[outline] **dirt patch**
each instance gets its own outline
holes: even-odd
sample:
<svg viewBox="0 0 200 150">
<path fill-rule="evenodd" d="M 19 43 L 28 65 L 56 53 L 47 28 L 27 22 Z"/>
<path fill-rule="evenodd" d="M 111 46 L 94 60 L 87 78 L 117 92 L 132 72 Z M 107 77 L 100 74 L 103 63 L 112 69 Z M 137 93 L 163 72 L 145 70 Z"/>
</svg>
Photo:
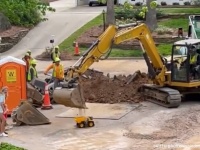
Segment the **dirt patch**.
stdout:
<svg viewBox="0 0 200 150">
<path fill-rule="evenodd" d="M 22 27 L 12 26 L 11 28 L 5 31 L 1 32 L 0 31 L 0 35 L 3 39 L 3 37 L 10 37 L 14 36 L 20 32 L 20 31 L 25 30 L 29 30 L 26 28 Z"/>
<path fill-rule="evenodd" d="M 158 125 L 154 125 L 151 127 L 157 128 L 161 129 L 159 130 L 149 134 L 144 134 L 129 132 L 124 134 L 124 136 L 125 136 L 132 139 L 137 139 L 158 140 L 158 141 L 163 139 L 171 144 L 171 142 L 175 141 L 175 143 L 180 143 L 183 141 L 188 139 L 188 136 L 192 136 L 197 134 L 195 131 L 199 129 L 200 127 L 199 122 L 200 124 L 200 116 L 199 114 L 200 110 L 197 106 L 197 108 L 187 109 L 183 109 L 182 111 L 178 111 L 178 110 L 174 113 L 168 113 L 168 115 L 162 115 L 162 118 L 158 118 L 158 120 L 154 118 L 156 116 L 152 116 L 150 120 L 148 120 L 149 122 L 153 121 L 155 122 L 159 121 L 160 122 L 156 124 Z"/>
<path fill-rule="evenodd" d="M 140 88 L 142 84 L 147 83 L 148 79 L 146 74 L 145 73 L 141 73 L 138 71 L 132 75 L 124 76 L 126 75 L 121 75 L 115 76 L 111 78 L 109 75 L 106 76 L 101 73 L 96 73 L 88 77 L 81 77 L 80 81 L 81 81 L 80 85 L 84 87 L 84 96 L 87 102 L 96 103 L 110 103 L 131 102 L 139 102 L 143 100 L 143 99 L 139 92 L 138 93 L 139 86 Z"/>
</svg>

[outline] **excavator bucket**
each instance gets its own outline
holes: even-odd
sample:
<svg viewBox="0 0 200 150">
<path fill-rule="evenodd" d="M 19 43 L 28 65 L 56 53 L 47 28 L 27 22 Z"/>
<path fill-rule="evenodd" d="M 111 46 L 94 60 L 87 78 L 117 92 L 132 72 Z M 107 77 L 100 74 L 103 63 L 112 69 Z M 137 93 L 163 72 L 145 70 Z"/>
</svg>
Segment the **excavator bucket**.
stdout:
<svg viewBox="0 0 200 150">
<path fill-rule="evenodd" d="M 83 93 L 81 89 L 79 83 L 76 88 L 71 88 L 59 87 L 54 90 L 53 94 L 53 98 L 56 103 L 61 104 L 67 107 L 79 108 L 83 109 L 87 109 L 85 102 L 85 100 L 83 96 Z"/>
<path fill-rule="evenodd" d="M 27 84 L 27 98 L 32 100 L 33 105 L 34 104 L 41 105 L 43 101 L 43 96 L 32 84 L 28 83 Z"/>
<path fill-rule="evenodd" d="M 11 115 L 13 122 L 16 122 L 16 126 L 17 124 L 18 126 L 23 124 L 30 125 L 36 125 L 49 124 L 50 122 L 48 118 L 47 118 L 33 106 L 27 101 L 22 101 L 18 107 L 13 111 Z"/>
</svg>

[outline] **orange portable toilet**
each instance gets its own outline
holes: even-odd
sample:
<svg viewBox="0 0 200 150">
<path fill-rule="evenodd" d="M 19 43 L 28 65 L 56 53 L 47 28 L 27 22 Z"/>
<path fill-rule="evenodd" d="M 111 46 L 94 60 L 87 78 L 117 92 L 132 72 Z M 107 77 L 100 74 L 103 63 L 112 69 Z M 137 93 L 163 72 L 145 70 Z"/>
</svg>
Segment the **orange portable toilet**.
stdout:
<svg viewBox="0 0 200 150">
<path fill-rule="evenodd" d="M 7 86 L 8 88 L 8 96 L 5 103 L 6 103 L 9 111 L 8 114 L 11 114 L 14 108 L 16 108 L 19 104 L 22 99 L 26 99 L 26 94 L 27 90 L 26 83 L 26 64 L 23 60 L 10 56 L 8 56 L 1 59 L 0 60 L 0 88 L 4 87 L 2 86 Z"/>
</svg>

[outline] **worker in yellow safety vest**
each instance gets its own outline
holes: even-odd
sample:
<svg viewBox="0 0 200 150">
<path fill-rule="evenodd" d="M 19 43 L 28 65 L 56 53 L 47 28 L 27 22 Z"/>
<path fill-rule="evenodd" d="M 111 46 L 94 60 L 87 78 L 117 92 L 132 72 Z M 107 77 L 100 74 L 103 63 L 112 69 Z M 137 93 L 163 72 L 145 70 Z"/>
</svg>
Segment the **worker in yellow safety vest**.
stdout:
<svg viewBox="0 0 200 150">
<path fill-rule="evenodd" d="M 59 58 L 55 58 L 55 62 L 49 66 L 48 67 L 45 71 L 44 74 L 47 75 L 48 71 L 51 69 L 53 69 L 52 77 L 54 78 L 54 88 L 58 87 L 59 84 L 62 80 L 63 82 L 64 76 L 64 68 L 62 64 L 60 64 L 60 60 Z"/>
<path fill-rule="evenodd" d="M 31 55 L 32 54 L 30 49 L 29 51 L 28 49 L 27 53 L 29 54 L 30 63 L 33 59 Z"/>
<path fill-rule="evenodd" d="M 28 82 L 32 81 L 34 78 L 38 78 L 38 76 L 36 68 L 37 61 L 34 59 L 30 62 L 30 64 L 27 80 L 28 78 Z"/>
<path fill-rule="evenodd" d="M 53 50 L 51 54 L 51 58 L 53 62 L 54 63 L 55 63 L 55 59 L 58 58 L 60 58 L 59 46 L 56 46 Z"/>
</svg>

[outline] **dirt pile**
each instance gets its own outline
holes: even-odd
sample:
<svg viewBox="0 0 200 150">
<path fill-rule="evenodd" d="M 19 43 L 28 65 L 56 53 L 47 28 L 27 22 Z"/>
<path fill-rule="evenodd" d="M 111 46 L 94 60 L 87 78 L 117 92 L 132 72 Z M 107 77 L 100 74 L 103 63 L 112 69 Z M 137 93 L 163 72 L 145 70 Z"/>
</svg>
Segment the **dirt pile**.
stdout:
<svg viewBox="0 0 200 150">
<path fill-rule="evenodd" d="M 80 83 L 83 88 L 84 96 L 86 100 L 86 102 L 97 103 L 109 103 L 130 102 L 139 102 L 143 100 L 143 99 L 139 92 L 138 93 L 138 89 L 142 84 L 147 83 L 148 78 L 146 74 L 139 71 L 137 71 L 132 75 L 124 76 L 126 75 L 121 75 L 115 76 L 111 78 L 109 75 L 106 76 L 99 72 L 98 73 L 96 72 L 85 77 L 81 77 L 80 79 L 81 83 Z"/>
</svg>

